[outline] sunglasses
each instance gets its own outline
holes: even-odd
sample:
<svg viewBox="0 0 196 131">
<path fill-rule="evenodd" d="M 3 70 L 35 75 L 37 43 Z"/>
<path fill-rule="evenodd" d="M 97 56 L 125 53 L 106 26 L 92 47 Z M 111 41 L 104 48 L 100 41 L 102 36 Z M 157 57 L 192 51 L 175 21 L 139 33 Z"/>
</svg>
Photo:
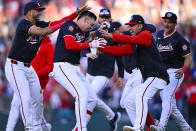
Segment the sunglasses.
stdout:
<svg viewBox="0 0 196 131">
<path fill-rule="evenodd" d="M 109 15 L 111 13 L 107 10 L 104 10 L 100 12 L 99 15 Z"/>
<path fill-rule="evenodd" d="M 112 17 L 104 15 L 99 17 L 103 18 L 108 19 Z"/>
</svg>

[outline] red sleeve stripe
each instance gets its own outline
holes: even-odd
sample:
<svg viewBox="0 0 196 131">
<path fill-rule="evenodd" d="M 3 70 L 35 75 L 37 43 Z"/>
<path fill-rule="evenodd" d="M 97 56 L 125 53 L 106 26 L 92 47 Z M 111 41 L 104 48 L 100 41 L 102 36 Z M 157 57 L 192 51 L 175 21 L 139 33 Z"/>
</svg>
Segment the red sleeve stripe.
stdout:
<svg viewBox="0 0 196 131">
<path fill-rule="evenodd" d="M 72 35 L 64 35 L 64 38 L 68 36 L 69 37 L 70 36 L 74 38 L 75 41 L 75 37 Z"/>
</svg>

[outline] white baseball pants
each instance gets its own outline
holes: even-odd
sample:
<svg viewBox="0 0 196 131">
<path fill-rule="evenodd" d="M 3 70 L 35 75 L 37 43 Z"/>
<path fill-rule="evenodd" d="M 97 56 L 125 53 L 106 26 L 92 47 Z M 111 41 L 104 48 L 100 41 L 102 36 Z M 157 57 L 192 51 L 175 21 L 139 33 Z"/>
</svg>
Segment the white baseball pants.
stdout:
<svg viewBox="0 0 196 131">
<path fill-rule="evenodd" d="M 11 104 L 11 106 L 8 119 L 6 129 L 6 131 L 14 131 L 14 129 L 16 125 L 17 121 L 19 117 L 20 111 L 20 102 L 16 94 L 14 92 Z M 42 127 L 43 131 L 50 131 L 50 129 L 48 129 L 46 120 L 45 119 L 43 115 L 42 122 Z"/>
<path fill-rule="evenodd" d="M 91 86 L 96 93 L 96 94 L 100 93 L 101 90 L 106 87 L 109 81 L 109 79 L 107 77 L 103 76 L 93 76 L 87 73 L 86 77 L 89 81 L 91 84 Z M 102 100 L 98 98 L 97 100 L 96 107 L 94 107 L 106 116 L 108 120 L 111 120 L 114 116 L 115 114 L 109 106 L 105 104 Z"/>
<path fill-rule="evenodd" d="M 86 76 L 89 81 L 90 82 L 92 87 L 96 93 L 96 94 L 100 93 L 101 90 L 106 87 L 109 81 L 109 79 L 105 76 L 93 76 L 87 73 Z"/>
<path fill-rule="evenodd" d="M 188 131 L 190 128 L 189 124 L 187 123 L 182 115 L 176 105 L 175 93 L 180 86 L 183 81 L 184 77 L 183 75 L 180 79 L 176 79 L 175 74 L 176 74 L 175 72 L 179 69 L 168 69 L 167 71 L 169 75 L 170 81 L 170 82 L 160 93 L 160 94 L 162 101 L 162 111 L 160 120 L 159 124 L 160 126 L 165 128 L 167 124 L 169 118 L 171 113 L 171 115 L 177 122 L 180 126 L 183 131 Z"/>
<path fill-rule="evenodd" d="M 19 101 L 20 103 L 19 99 L 18 99 L 16 94 L 14 92 L 11 104 L 11 106 L 10 110 L 7 124 L 6 129 L 6 131 L 14 131 L 15 126 L 19 117 L 20 111 L 20 105 Z"/>
<path fill-rule="evenodd" d="M 75 111 L 77 123 L 76 122 L 76 127 L 78 127 L 78 131 L 87 131 L 87 108 L 87 103 L 89 108 L 95 109 L 94 108 L 96 104 L 97 97 L 95 93 L 90 86 L 90 85 L 83 73 L 80 71 L 80 67 L 66 62 L 56 62 L 58 63 L 54 63 L 53 74 L 54 79 L 66 89 L 75 99 Z"/>
<path fill-rule="evenodd" d="M 167 83 L 167 82 L 159 78 L 155 77 L 150 77 L 143 83 L 142 83 L 136 96 L 136 117 L 135 121 L 134 126 L 135 127 L 141 130 L 143 130 L 145 125 L 148 110 L 148 106 L 147 104 L 149 99 L 151 99 L 157 92 L 161 90 L 165 87 L 166 87 Z"/>
<path fill-rule="evenodd" d="M 139 69 L 134 69 L 130 75 L 130 77 L 127 82 L 125 86 L 121 97 L 120 104 L 123 109 L 124 107 L 126 111 L 132 124 L 133 126 L 135 122 L 136 112 L 136 107 L 135 103 L 136 105 L 135 99 L 141 85 L 142 77 L 141 73 Z"/>
<path fill-rule="evenodd" d="M 142 81 L 142 77 L 141 73 L 139 69 L 133 69 L 131 74 L 130 75 L 130 76 L 124 88 L 121 98 L 120 102 L 120 106 L 123 108 L 125 108 L 125 104 L 126 104 L 125 100 L 129 95 L 133 89 L 137 87 L 138 89 L 139 87 L 140 86 Z"/>
<path fill-rule="evenodd" d="M 34 129 L 35 126 L 35 130 L 38 129 L 39 125 L 41 127 L 42 122 L 43 110 L 43 96 L 40 92 L 41 88 L 39 80 L 37 75 L 32 66 L 28 67 L 25 67 L 23 62 L 21 62 L 17 61 L 17 64 L 14 64 L 10 62 L 12 61 L 8 58 L 5 65 L 5 72 L 7 79 L 14 91 L 20 102 L 20 110 L 25 128 L 28 129 Z"/>
</svg>

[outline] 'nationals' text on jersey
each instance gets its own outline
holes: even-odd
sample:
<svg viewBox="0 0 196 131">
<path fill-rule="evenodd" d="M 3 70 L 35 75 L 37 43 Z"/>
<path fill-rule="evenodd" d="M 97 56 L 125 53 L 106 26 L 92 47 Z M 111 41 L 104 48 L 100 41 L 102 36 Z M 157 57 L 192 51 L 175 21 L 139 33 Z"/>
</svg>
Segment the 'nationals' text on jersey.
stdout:
<svg viewBox="0 0 196 131">
<path fill-rule="evenodd" d="M 164 63 L 167 69 L 170 68 L 176 68 L 174 69 L 182 68 L 184 64 L 184 56 L 190 53 L 190 45 L 187 40 L 186 40 L 176 31 L 172 34 L 164 38 L 164 31 L 162 30 L 157 33 L 156 41 L 157 47 L 162 57 Z"/>
<path fill-rule="evenodd" d="M 43 38 L 42 36 L 34 35 L 29 34 L 29 30 L 32 25 L 33 27 L 33 24 L 29 21 L 25 19 L 24 19 L 20 21 L 16 30 L 16 34 L 10 52 L 8 56 L 8 58 L 16 60 L 27 63 L 31 63 L 31 62 L 35 56 L 40 45 L 41 41 Z M 48 26 L 49 24 L 49 22 L 39 21 L 36 24 L 36 26 L 43 28 Z"/>
</svg>

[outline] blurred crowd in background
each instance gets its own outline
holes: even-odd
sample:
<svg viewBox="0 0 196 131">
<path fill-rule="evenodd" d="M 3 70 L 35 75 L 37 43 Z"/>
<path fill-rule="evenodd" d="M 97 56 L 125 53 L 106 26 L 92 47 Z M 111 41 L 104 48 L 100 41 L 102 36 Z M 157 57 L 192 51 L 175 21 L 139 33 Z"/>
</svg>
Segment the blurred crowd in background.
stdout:
<svg viewBox="0 0 196 131">
<path fill-rule="evenodd" d="M 147 23 L 151 23 L 155 25 L 158 30 L 163 28 L 161 16 L 163 16 L 166 11 L 171 11 L 177 14 L 178 18 L 178 24 L 177 29 L 191 44 L 194 65 L 193 65 L 192 69 L 186 71 L 183 85 L 179 89 L 176 94 L 176 97 L 179 108 L 183 111 L 182 107 L 190 102 L 188 98 L 190 94 L 189 86 L 195 86 L 195 93 L 196 89 L 195 83 L 196 79 L 196 1 L 194 0 L 127 0 L 42 0 L 40 1 L 46 8 L 43 14 L 43 20 L 48 21 L 57 20 L 77 10 L 77 8 L 86 4 L 92 7 L 92 11 L 98 16 L 99 10 L 106 7 L 111 10 L 112 18 L 113 20 L 121 22 L 123 24 L 129 20 L 131 15 L 136 14 L 142 15 Z M 13 39 L 18 21 L 22 18 L 23 14 L 23 5 L 31 0 L 0 0 L 0 96 L 7 99 L 11 100 L 13 92 L 5 77 L 4 70 L 5 61 Z M 59 85 L 52 77 L 49 82 L 44 93 L 44 103 L 52 109 L 52 117 L 57 119 L 62 122 L 66 122 L 72 119 L 72 115 L 74 106 L 74 102 L 73 99 L 64 88 Z M 117 71 L 116 71 L 110 82 L 108 88 L 104 89 L 100 95 L 114 110 L 118 110 L 120 108 L 118 103 L 123 89 L 119 88 L 116 84 L 117 78 Z M 150 110 L 157 110 L 161 111 L 161 103 L 160 99 L 153 99 L 149 104 L 153 105 Z M 58 32 L 54 32 L 50 37 L 53 43 L 56 44 L 56 39 Z M 81 61 L 82 65 L 81 67 L 85 73 L 86 65 L 83 58 Z M 196 98 L 195 101 L 191 101 L 191 104 L 196 104 Z M 128 77 L 125 73 L 125 82 Z M 156 36 L 156 33 L 152 34 Z"/>
</svg>

